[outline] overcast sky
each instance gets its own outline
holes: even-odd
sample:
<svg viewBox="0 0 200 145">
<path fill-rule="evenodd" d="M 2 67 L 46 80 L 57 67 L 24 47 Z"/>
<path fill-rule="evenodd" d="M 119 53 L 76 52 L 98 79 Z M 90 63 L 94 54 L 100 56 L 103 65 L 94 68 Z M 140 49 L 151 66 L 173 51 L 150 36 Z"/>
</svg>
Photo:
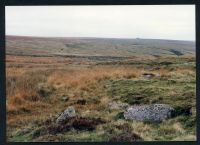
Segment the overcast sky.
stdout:
<svg viewBox="0 0 200 145">
<path fill-rule="evenodd" d="M 164 39 L 187 40 L 195 40 L 195 5 L 177 5 L 169 6 L 171 5 L 155 6 L 142 6 L 136 5 L 134 6 L 6 6 L 6 35 L 36 36 L 59 37 L 97 37 L 120 38 L 141 38 Z"/>
</svg>

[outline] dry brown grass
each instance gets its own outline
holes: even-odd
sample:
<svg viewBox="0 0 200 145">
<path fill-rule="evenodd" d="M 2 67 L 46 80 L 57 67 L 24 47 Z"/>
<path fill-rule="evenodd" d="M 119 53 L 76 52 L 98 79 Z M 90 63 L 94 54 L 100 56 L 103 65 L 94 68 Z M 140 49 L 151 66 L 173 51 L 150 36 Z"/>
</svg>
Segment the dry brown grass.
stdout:
<svg viewBox="0 0 200 145">
<path fill-rule="evenodd" d="M 53 74 L 49 76 L 48 81 L 47 79 L 48 84 L 63 84 L 68 87 L 75 87 L 81 89 L 85 89 L 90 85 L 94 84 L 100 81 L 108 79 L 121 78 L 125 78 L 129 79 L 137 77 L 140 75 L 141 75 L 142 70 L 138 70 L 134 68 L 122 68 L 124 67 L 116 68 L 105 68 L 101 67 L 103 68 L 86 69 L 77 71 L 68 72 L 64 73 L 61 71 L 57 71 L 53 73 Z"/>
</svg>

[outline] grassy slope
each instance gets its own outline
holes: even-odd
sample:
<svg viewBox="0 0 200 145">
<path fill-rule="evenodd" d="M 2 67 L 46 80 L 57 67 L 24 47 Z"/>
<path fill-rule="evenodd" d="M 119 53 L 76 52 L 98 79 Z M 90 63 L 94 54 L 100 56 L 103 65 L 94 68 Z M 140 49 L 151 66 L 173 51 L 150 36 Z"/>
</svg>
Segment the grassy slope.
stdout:
<svg viewBox="0 0 200 145">
<path fill-rule="evenodd" d="M 91 56 L 95 55 L 102 56 L 128 56 L 149 55 L 175 55 L 190 54 L 194 54 L 195 48 L 195 43 L 188 41 L 180 41 L 148 39 L 113 39 L 91 38 L 48 38 L 26 37 L 21 37 L 7 36 L 6 40 L 7 50 L 7 54 L 30 55 L 53 55 L 57 54 L 62 55 L 72 55 Z"/>
</svg>

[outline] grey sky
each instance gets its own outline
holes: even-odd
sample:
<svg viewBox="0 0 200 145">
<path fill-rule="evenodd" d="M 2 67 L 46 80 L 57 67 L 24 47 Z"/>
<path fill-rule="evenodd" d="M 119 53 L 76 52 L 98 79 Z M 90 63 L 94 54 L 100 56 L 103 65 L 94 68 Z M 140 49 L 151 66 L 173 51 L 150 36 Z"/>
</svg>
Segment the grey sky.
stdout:
<svg viewBox="0 0 200 145">
<path fill-rule="evenodd" d="M 164 5 L 142 6 L 137 5 L 133 6 L 6 6 L 6 35 L 38 36 L 57 37 L 100 37 L 123 38 L 134 38 L 138 37 L 141 38 L 164 39 L 189 40 L 195 40 L 195 5 Z"/>
</svg>

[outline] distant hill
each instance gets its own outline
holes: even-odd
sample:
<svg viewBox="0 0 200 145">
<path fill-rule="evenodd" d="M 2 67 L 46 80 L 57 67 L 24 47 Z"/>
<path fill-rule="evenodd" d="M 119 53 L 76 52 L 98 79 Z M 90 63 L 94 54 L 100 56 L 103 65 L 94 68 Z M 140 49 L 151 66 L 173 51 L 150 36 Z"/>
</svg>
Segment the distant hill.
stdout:
<svg viewBox="0 0 200 145">
<path fill-rule="evenodd" d="M 61 55 L 82 56 L 107 56 L 126 57 L 142 55 L 151 55 L 155 56 L 166 55 L 174 55 L 179 56 L 187 54 L 195 54 L 195 42 L 189 41 L 168 40 L 154 39 L 129 39 L 107 38 L 75 38 L 71 37 L 61 38 L 54 38 L 36 37 L 14 36 L 6 36 L 6 54 L 18 55 L 49 56 Z"/>
</svg>

